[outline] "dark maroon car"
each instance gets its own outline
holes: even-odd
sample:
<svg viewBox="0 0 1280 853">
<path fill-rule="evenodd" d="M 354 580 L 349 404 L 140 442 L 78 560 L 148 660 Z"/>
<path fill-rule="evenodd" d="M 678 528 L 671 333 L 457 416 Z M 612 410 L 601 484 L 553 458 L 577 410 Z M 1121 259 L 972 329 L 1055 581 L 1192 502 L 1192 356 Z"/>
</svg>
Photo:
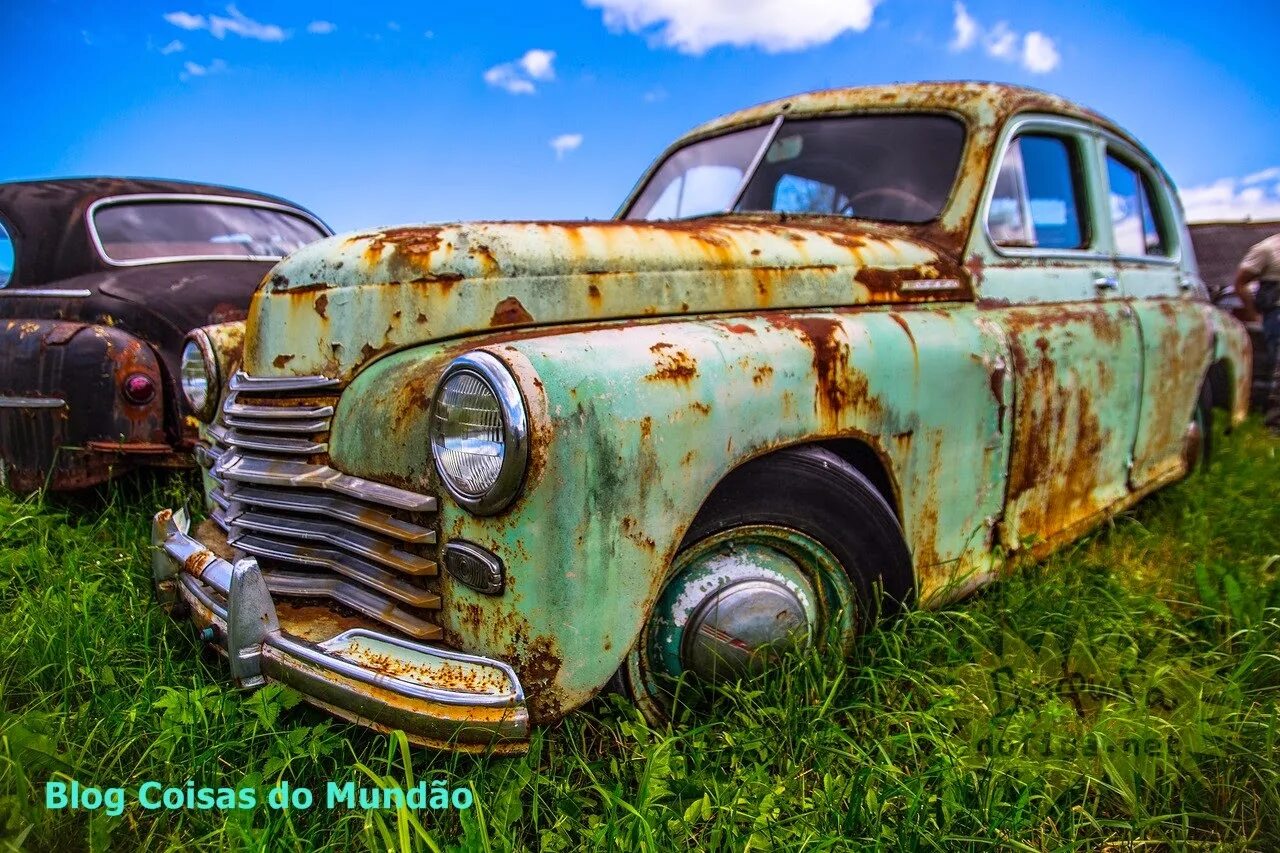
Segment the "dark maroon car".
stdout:
<svg viewBox="0 0 1280 853">
<path fill-rule="evenodd" d="M 181 466 L 189 464 L 196 428 L 178 384 L 185 336 L 193 328 L 244 318 L 253 291 L 274 263 L 289 252 L 332 232 L 312 213 L 280 198 L 231 188 L 173 181 L 109 178 L 0 183 L 0 482 L 22 492 L 43 486 L 62 491 L 93 485 L 142 465 Z"/>
</svg>

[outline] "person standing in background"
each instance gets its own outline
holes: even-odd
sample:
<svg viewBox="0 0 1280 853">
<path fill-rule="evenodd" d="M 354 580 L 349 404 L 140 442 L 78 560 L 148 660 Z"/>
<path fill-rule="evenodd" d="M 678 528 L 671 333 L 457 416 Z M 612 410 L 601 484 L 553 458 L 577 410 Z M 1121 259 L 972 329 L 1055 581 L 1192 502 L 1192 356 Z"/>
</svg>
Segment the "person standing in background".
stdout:
<svg viewBox="0 0 1280 853">
<path fill-rule="evenodd" d="M 1280 435 L 1280 234 L 1276 234 L 1257 243 L 1248 251 L 1238 267 L 1235 282 L 1235 290 L 1244 306 L 1244 319 L 1248 322 L 1262 318 L 1264 337 L 1274 366 L 1265 414 L 1265 423 L 1273 434 Z M 1247 288 L 1254 280 L 1260 282 L 1256 297 Z"/>
</svg>

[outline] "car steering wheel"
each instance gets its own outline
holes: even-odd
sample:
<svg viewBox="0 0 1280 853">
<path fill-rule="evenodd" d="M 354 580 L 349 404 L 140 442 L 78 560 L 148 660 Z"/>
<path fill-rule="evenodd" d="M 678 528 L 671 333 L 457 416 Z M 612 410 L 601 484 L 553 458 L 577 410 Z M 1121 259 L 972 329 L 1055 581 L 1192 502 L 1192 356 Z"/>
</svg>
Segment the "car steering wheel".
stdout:
<svg viewBox="0 0 1280 853">
<path fill-rule="evenodd" d="M 853 196 L 840 212 L 845 215 L 858 215 L 859 210 L 870 202 L 873 207 L 876 200 L 890 203 L 887 211 L 894 214 L 893 218 L 926 220 L 933 218 L 937 212 L 934 205 L 903 189 L 892 187 L 880 187 L 863 191 Z M 884 211 L 878 211 L 883 216 Z"/>
</svg>

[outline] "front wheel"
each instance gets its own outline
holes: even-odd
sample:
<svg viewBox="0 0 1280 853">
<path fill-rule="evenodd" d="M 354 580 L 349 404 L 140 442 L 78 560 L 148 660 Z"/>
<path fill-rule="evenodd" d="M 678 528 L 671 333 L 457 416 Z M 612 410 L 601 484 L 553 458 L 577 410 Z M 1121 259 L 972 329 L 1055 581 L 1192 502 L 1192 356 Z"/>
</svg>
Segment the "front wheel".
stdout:
<svg viewBox="0 0 1280 853">
<path fill-rule="evenodd" d="M 790 448 L 748 463 L 729 475 L 702 507 L 669 571 L 662 592 L 621 673 L 626 692 L 652 722 L 669 719 L 674 698 L 672 685 L 683 678 L 702 684 L 730 683 L 770 666 L 786 650 L 832 639 L 847 654 L 857 633 L 877 618 L 908 603 L 913 591 L 911 561 L 895 514 L 868 479 L 837 455 L 821 447 Z"/>
</svg>

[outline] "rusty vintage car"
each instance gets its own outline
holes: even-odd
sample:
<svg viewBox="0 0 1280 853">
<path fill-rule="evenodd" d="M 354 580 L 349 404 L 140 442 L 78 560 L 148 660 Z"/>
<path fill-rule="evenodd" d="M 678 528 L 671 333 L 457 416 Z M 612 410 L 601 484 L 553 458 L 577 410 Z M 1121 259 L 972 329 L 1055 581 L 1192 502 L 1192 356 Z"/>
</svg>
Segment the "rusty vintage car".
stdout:
<svg viewBox="0 0 1280 853">
<path fill-rule="evenodd" d="M 656 720 L 671 712 L 671 681 L 735 679 L 790 643 L 827 640 L 846 648 L 859 629 L 900 606 L 939 606 L 993 579 L 1018 559 L 1035 559 L 1188 472 L 1207 452 L 1211 407 L 1244 417 L 1251 355 L 1243 328 L 1206 300 L 1171 181 L 1139 142 L 1102 117 L 1049 94 L 1001 85 L 944 83 L 824 91 L 775 101 L 716 120 L 679 139 L 644 175 L 613 222 L 483 222 L 394 228 L 335 237 L 298 251 L 277 266 L 252 301 L 242 370 L 229 380 L 205 450 L 208 517 L 190 532 L 185 514 L 162 510 L 154 520 L 156 594 L 228 656 L 232 678 L 246 687 L 277 679 L 341 716 L 449 749 L 521 750 L 532 724 L 551 723 L 614 684 Z"/>
<path fill-rule="evenodd" d="M 105 178 L 0 183 L 0 481 L 19 491 L 83 489 L 140 466 L 189 466 L 198 428 L 179 388 L 186 334 L 199 326 L 244 318 L 251 294 L 273 264 L 291 251 L 332 232 L 314 215 L 280 198 L 223 187 L 172 181 Z M 223 358 L 238 359 L 238 327 L 221 327 Z M 193 346 L 185 355 L 187 362 L 213 356 Z"/>
</svg>

